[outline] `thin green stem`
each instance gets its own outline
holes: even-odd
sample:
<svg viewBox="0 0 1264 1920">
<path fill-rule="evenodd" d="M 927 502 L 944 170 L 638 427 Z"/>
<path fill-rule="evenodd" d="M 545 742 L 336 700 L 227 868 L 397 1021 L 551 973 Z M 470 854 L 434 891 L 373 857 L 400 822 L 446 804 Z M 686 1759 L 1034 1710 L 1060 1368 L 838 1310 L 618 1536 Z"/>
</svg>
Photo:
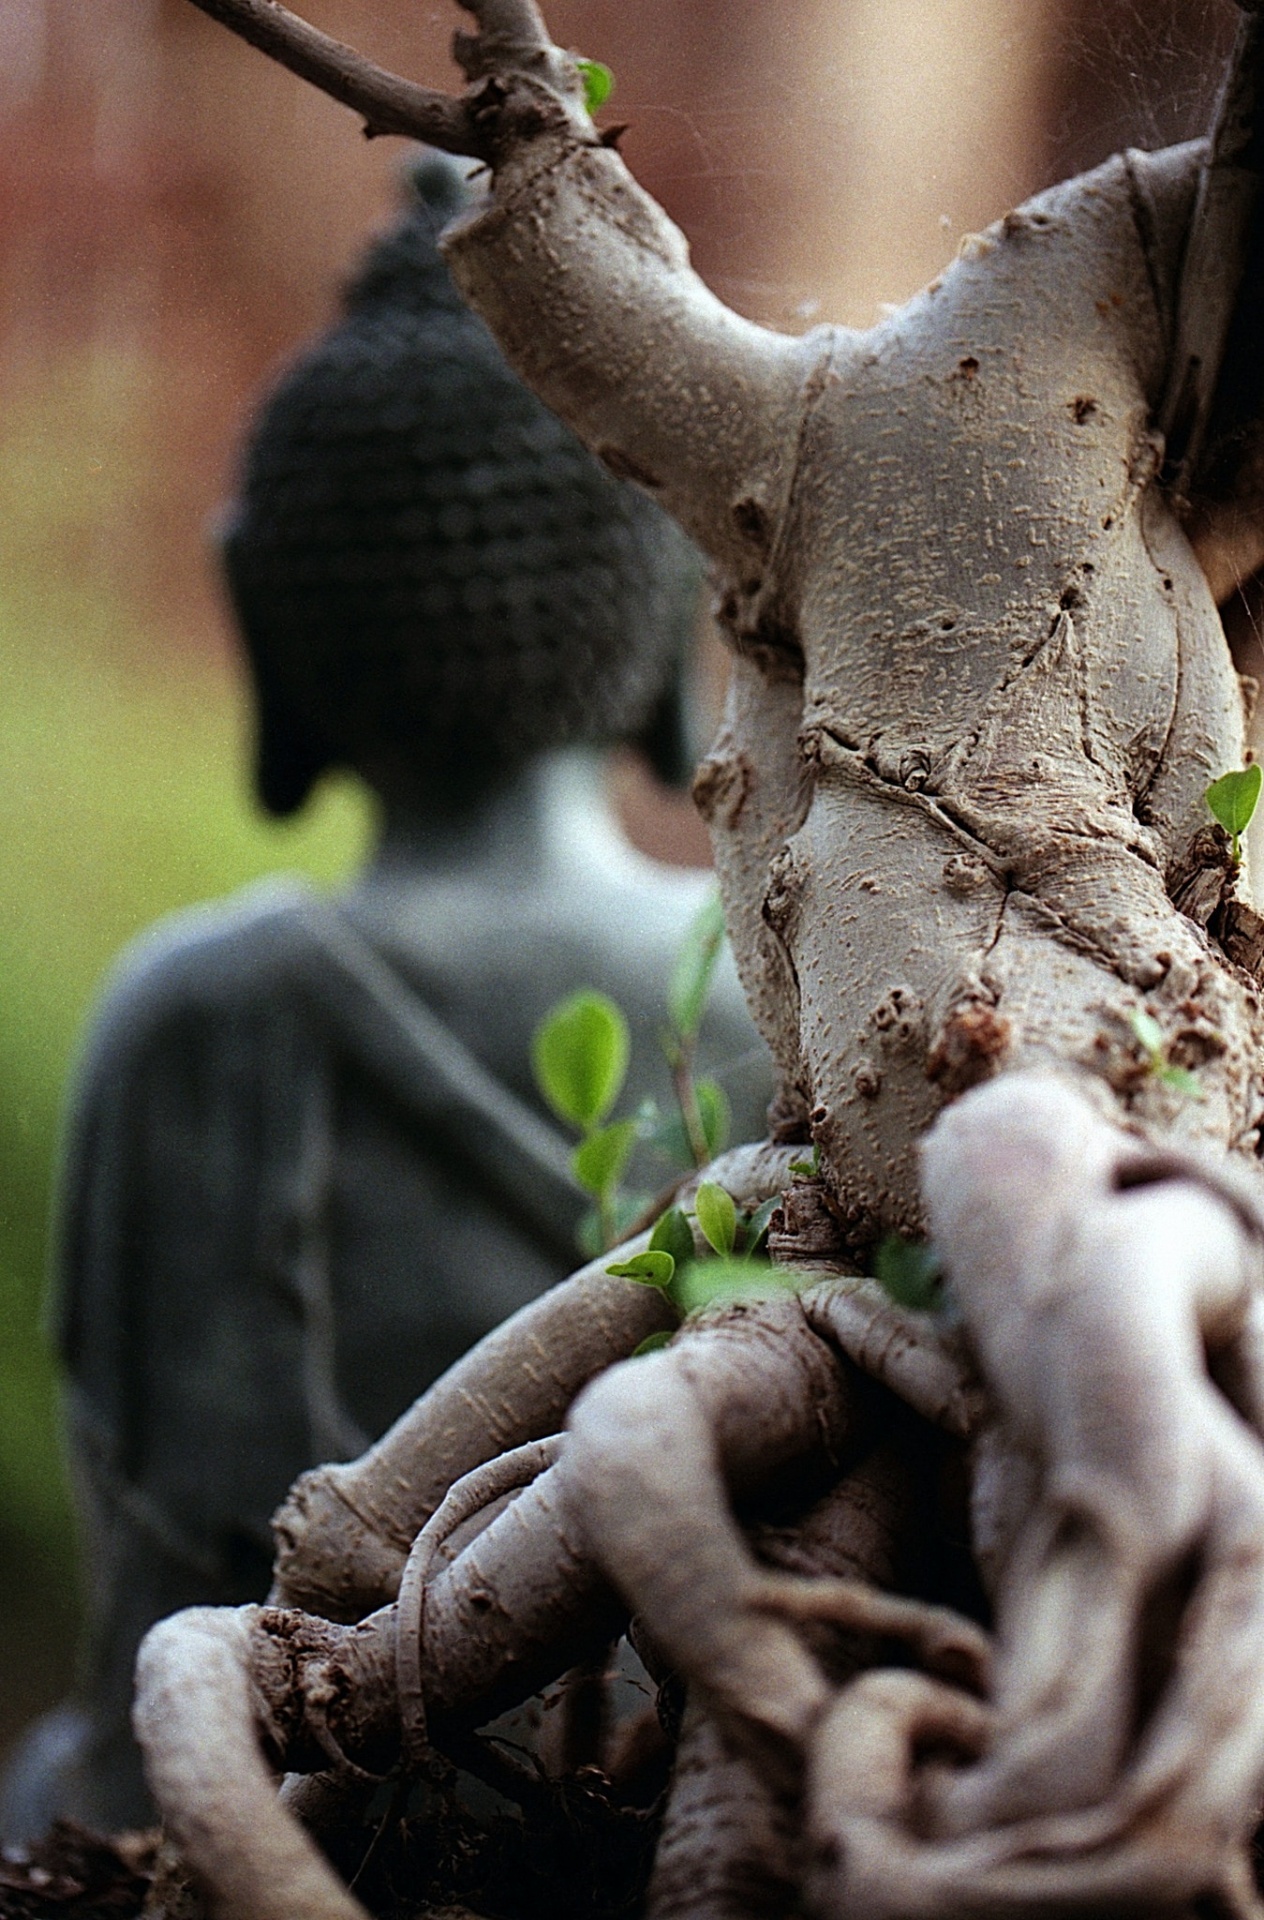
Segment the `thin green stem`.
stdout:
<svg viewBox="0 0 1264 1920">
<path fill-rule="evenodd" d="M 613 1189 L 606 1187 L 598 1197 L 598 1213 L 600 1229 L 604 1250 L 608 1251 L 618 1243 L 618 1230 L 615 1211 Z"/>
<path fill-rule="evenodd" d="M 669 1057 L 673 1084 L 689 1148 L 696 1166 L 703 1167 L 709 1163 L 711 1156 L 697 1095 L 693 1072 L 695 1049 L 694 1041 L 677 1035 Z"/>
</svg>

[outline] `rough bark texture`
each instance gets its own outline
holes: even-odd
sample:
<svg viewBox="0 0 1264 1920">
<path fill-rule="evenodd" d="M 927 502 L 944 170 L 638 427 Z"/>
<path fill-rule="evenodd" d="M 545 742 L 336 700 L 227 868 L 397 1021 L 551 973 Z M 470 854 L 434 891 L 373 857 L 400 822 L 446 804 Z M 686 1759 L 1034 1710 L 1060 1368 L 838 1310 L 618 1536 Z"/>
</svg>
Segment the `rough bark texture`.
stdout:
<svg viewBox="0 0 1264 1920">
<path fill-rule="evenodd" d="M 660 497 L 710 555 L 736 663 L 726 728 L 700 774 L 742 980 L 783 1075 L 776 1134 L 817 1144 L 820 1177 L 790 1183 L 784 1149 L 717 1169 L 745 1198 L 783 1190 L 772 1251 L 815 1285 L 701 1316 L 659 1354 L 611 1366 L 665 1321 L 662 1302 L 591 1269 L 487 1342 L 360 1463 L 309 1481 L 282 1517 L 280 1595 L 349 1619 L 400 1589 L 400 1602 L 354 1628 L 278 1613 L 227 1626 L 218 1764 L 171 1682 L 206 1622 L 170 1623 L 147 1653 L 138 1712 L 158 1794 L 224 1914 L 306 1911 L 297 1897 L 247 1908 L 234 1877 L 263 1785 L 247 1753 L 251 1707 L 277 1757 L 304 1768 L 435 1748 L 602 1646 L 628 1612 L 670 1725 L 688 1703 L 650 1910 L 658 1916 L 1131 1914 L 1258 1913 L 1248 1851 L 1264 1791 L 1264 1363 L 1260 925 L 1222 843 L 1206 837 L 1205 788 L 1244 758 L 1244 701 L 1187 522 L 1223 574 L 1226 506 L 1251 521 L 1254 415 L 1219 496 L 1201 478 L 1241 329 L 1260 333 L 1252 272 L 1261 37 L 1252 18 L 1211 144 L 1120 157 L 1007 215 L 906 308 L 870 332 L 777 337 L 730 314 L 691 273 L 684 241 L 587 122 L 572 62 L 549 50 L 529 0 L 466 0 L 485 34 L 457 43 L 492 197 L 447 243 L 454 272 L 526 377 L 608 463 Z M 899 1308 L 858 1271 L 879 1233 L 930 1231 L 951 1289 L 939 1314 Z M 550 1432 L 584 1383 L 558 1454 L 524 1490 L 479 1463 Z M 306 1887 L 311 1860 L 271 1810 L 257 1825 L 282 1874 Z M 1136 1039 L 1139 1013 L 1158 1024 L 1160 1051 Z M 349 1912 L 336 1887 L 313 1912 Z M 1239 288 L 1216 305 L 1216 270 Z"/>
<path fill-rule="evenodd" d="M 880 1224 L 920 1225 L 915 1147 L 945 1095 L 999 1067 L 1031 1063 L 1105 1065 L 1104 1044 L 1143 1000 L 1175 1041 L 1204 1052 L 1204 1101 L 1176 1103 L 1154 1079 L 1129 1093 L 1139 1119 L 1234 1146 L 1260 1118 L 1258 997 L 1171 905 L 1163 878 L 1205 820 L 1204 788 L 1243 755 L 1241 698 L 1210 592 L 1156 478 L 1162 447 L 1151 425 L 1165 382 L 1180 247 L 1192 206 L 1201 150 L 1121 158 L 1014 213 L 897 316 L 863 337 L 828 330 L 791 343 L 734 322 L 717 365 L 710 302 L 656 209 L 643 205 L 613 154 L 575 147 L 553 152 L 534 190 L 508 164 L 494 207 L 448 242 L 455 272 L 522 364 L 586 437 L 655 480 L 722 571 L 722 609 L 746 668 L 705 781 L 731 797 L 711 813 L 740 967 L 762 1025 L 810 1115 L 830 1185 L 862 1244 Z M 640 291 L 631 349 L 626 334 L 629 283 Z M 698 425 L 699 355 L 711 412 Z M 576 378 L 556 342 L 580 342 Z"/>
<path fill-rule="evenodd" d="M 591 1263 L 511 1318 L 445 1374 L 385 1435 L 354 1463 L 330 1464 L 301 1477 L 273 1521 L 278 1553 L 272 1599 L 279 1605 L 303 1606 L 331 1619 L 355 1620 L 395 1596 L 411 1544 L 456 1480 L 497 1454 L 558 1430 L 576 1393 L 597 1371 L 630 1354 L 648 1336 L 674 1327 L 676 1317 L 659 1292 L 610 1275 L 606 1269 L 645 1247 L 644 1233 Z M 714 1169 L 740 1204 L 752 1205 L 780 1188 L 794 1152 L 759 1146 L 730 1151 Z M 683 1200 L 697 1187 L 696 1179 L 682 1187 Z"/>
</svg>

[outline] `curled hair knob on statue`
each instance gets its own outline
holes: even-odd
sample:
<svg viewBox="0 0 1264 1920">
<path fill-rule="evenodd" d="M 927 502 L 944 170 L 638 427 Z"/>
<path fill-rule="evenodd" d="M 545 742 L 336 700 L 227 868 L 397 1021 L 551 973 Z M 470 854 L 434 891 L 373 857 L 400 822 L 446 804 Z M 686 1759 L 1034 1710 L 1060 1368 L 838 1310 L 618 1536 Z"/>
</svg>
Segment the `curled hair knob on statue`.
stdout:
<svg viewBox="0 0 1264 1920">
<path fill-rule="evenodd" d="M 404 218 L 369 251 L 335 327 L 301 354 L 261 407 L 223 549 L 257 694 L 257 788 L 271 812 L 292 814 L 327 767 L 352 767 L 381 798 L 381 836 L 364 870 L 334 899 L 279 879 L 159 923 L 123 957 L 97 1011 L 73 1089 L 62 1165 L 55 1313 L 83 1534 L 86 1625 L 75 1698 L 35 1727 L 11 1763 L 0 1802 L 0 1838 L 29 1841 L 58 1813 L 107 1829 L 144 1823 L 150 1811 L 128 1719 L 135 1647 L 154 1620 L 186 1605 L 263 1600 L 269 1587 L 271 1514 L 303 1468 L 356 1453 L 473 1342 L 576 1265 L 575 1230 L 589 1202 L 574 1180 L 570 1151 L 531 1083 L 533 1026 L 564 993 L 595 986 L 624 1007 L 633 1035 L 627 1103 L 673 1098 L 659 1043 L 668 974 L 710 878 L 656 865 L 627 846 L 602 790 L 601 743 L 652 740 L 660 772 L 686 774 L 682 689 L 701 576 L 692 548 L 648 498 L 609 476 L 521 385 L 449 281 L 435 238 L 468 191 L 452 163 L 422 162 Z M 701 1065 L 726 1084 L 739 1137 L 760 1136 L 771 1075 L 727 963 L 702 1032 Z M 651 1191 L 669 1172 L 661 1161 L 638 1170 Z"/>
<path fill-rule="evenodd" d="M 255 679 L 258 707 L 257 789 L 272 813 L 294 812 L 325 768 L 348 763 L 375 787 L 433 810 L 456 811 L 507 780 L 541 750 L 576 743 L 641 742 L 662 779 L 682 785 L 691 770 L 682 693 L 685 652 L 697 619 L 702 565 L 684 534 L 644 493 L 610 474 L 514 375 L 484 324 L 462 303 L 436 245 L 440 229 L 472 199 L 460 165 L 436 154 L 411 170 L 411 205 L 371 251 L 345 295 L 345 318 L 289 369 L 257 417 L 223 551 L 231 590 Z"/>
</svg>

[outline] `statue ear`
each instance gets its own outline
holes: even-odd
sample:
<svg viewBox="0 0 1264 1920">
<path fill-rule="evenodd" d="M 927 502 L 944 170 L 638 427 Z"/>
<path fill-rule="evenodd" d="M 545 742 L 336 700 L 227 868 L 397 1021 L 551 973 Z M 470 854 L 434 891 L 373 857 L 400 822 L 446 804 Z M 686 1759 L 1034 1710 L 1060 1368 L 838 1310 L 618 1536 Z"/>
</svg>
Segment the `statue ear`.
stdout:
<svg viewBox="0 0 1264 1920">
<path fill-rule="evenodd" d="M 301 719 L 280 683 L 266 642 L 247 612 L 248 596 L 241 591 L 240 570 L 244 563 L 236 517 L 231 507 L 212 531 L 228 590 L 236 627 L 246 657 L 254 699 L 254 781 L 257 798 L 267 812 L 282 819 L 300 810 L 318 778 L 338 757 Z"/>
<path fill-rule="evenodd" d="M 263 659 L 258 659 L 247 634 L 247 650 L 255 698 L 254 779 L 257 796 L 268 813 L 285 818 L 303 807 L 317 779 L 332 763 L 332 754 L 321 750 L 295 714 L 290 703 L 276 687 Z"/>
<path fill-rule="evenodd" d="M 688 693 L 686 661 L 678 656 L 673 668 L 671 678 L 633 743 L 644 754 L 657 778 L 666 786 L 679 790 L 687 788 L 692 780 L 698 756 Z"/>
</svg>

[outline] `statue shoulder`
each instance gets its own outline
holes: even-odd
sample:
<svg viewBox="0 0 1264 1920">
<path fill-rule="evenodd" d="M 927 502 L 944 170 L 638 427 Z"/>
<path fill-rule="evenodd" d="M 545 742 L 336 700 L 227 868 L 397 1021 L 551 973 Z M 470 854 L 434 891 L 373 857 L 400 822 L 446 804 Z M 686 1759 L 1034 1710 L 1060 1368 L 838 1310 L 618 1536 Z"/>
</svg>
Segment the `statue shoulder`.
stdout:
<svg viewBox="0 0 1264 1920">
<path fill-rule="evenodd" d="M 320 897 L 300 879 L 287 876 L 259 881 L 226 898 L 173 912 L 146 929 L 121 953 L 107 977 L 91 1023 L 86 1050 L 88 1062 L 119 1068 L 128 1056 L 147 1054 L 169 1034 L 184 1033 L 201 1018 L 241 1020 L 277 1004 L 292 994 L 297 960 L 310 936 L 312 921 L 328 911 Z"/>
</svg>

